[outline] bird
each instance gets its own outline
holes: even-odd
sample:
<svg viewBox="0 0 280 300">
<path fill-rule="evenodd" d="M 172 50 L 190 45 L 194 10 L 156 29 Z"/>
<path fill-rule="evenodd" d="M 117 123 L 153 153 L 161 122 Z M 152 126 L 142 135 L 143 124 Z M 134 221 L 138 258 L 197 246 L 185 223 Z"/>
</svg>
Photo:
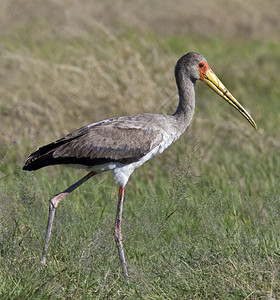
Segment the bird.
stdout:
<svg viewBox="0 0 280 300">
<path fill-rule="evenodd" d="M 175 78 L 178 91 L 179 101 L 176 111 L 171 115 L 166 115 L 147 113 L 106 119 L 83 127 L 51 143 L 36 149 L 26 160 L 22 170 L 33 171 L 52 165 L 61 165 L 72 166 L 85 169 L 89 172 L 81 179 L 60 193 L 50 199 L 47 228 L 41 263 L 46 264 L 47 251 L 50 239 L 53 222 L 56 209 L 61 200 L 90 178 L 105 171 L 113 171 L 115 181 L 119 188 L 118 200 L 114 231 L 114 236 L 125 281 L 130 282 L 125 258 L 121 231 L 124 196 L 125 188 L 130 176 L 134 170 L 156 155 L 163 152 L 167 147 L 177 140 L 190 124 L 195 110 L 195 84 L 199 80 L 206 84 L 247 119 L 254 129 L 257 129 L 257 125 L 251 116 L 226 88 L 212 70 L 206 60 L 200 53 L 190 52 L 180 57 L 175 66 Z"/>
</svg>

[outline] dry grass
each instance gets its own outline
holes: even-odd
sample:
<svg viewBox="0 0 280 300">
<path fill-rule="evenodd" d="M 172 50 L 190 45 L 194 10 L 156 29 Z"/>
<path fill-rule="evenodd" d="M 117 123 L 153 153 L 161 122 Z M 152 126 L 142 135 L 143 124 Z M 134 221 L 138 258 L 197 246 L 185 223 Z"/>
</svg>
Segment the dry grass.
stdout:
<svg viewBox="0 0 280 300">
<path fill-rule="evenodd" d="M 203 37 L 210 36 L 218 36 L 229 39 L 238 37 L 251 38 L 264 38 L 277 36 L 280 30 L 280 22 L 279 17 L 280 5 L 279 1 L 275 0 L 264 1 L 258 0 L 252 0 L 244 1 L 236 0 L 226 3 L 222 0 L 208 1 L 198 0 L 185 0 L 167 1 L 155 0 L 151 1 L 145 0 L 138 0 L 128 1 L 120 0 L 112 2 L 108 0 L 100 1 L 90 1 L 88 0 L 81 2 L 77 0 L 53 0 L 46 2 L 40 0 L 29 2 L 22 0 L 7 0 L 3 3 L 1 15 L 1 27 L 2 31 L 10 31 L 15 22 L 19 25 L 31 20 L 46 19 L 51 21 L 54 27 L 61 26 L 75 33 L 79 36 L 83 32 L 89 30 L 97 23 L 104 25 L 107 28 L 114 32 L 119 32 L 121 23 L 131 26 L 144 31 L 149 30 L 153 30 L 164 35 L 168 34 L 187 33 Z"/>
<path fill-rule="evenodd" d="M 168 63 L 155 52 L 147 55 L 145 64 L 143 64 L 143 57 L 131 46 L 129 41 L 120 43 L 116 38 L 98 25 L 81 43 L 69 34 L 63 34 L 68 40 L 63 50 L 62 45 L 53 40 L 44 41 L 40 38 L 43 45 L 33 45 L 31 50 L 28 44 L 20 46 L 15 54 L 14 49 L 5 49 L 1 51 L 1 66 L 5 73 L 0 89 L 1 98 L 5 100 L 1 104 L 1 112 L 3 125 L 0 130 L 1 140 L 5 143 L 10 143 L 14 141 L 20 142 L 24 136 L 35 137 L 40 136 L 45 138 L 57 136 L 75 128 L 100 119 L 120 114 L 132 114 L 141 111 L 156 110 L 157 89 L 156 80 L 152 77 L 159 77 L 158 70 L 151 65 L 147 66 L 147 60 L 151 61 L 151 64 L 158 64 L 163 69 L 171 69 L 165 67 Z M 50 51 L 47 58 L 43 53 L 37 53 L 48 47 L 53 48 L 54 52 Z M 170 86 L 166 79 L 166 89 Z M 138 43 L 146 42 L 142 39 Z"/>
<path fill-rule="evenodd" d="M 157 107 L 164 104 L 176 91 L 173 76 L 173 68 L 177 57 L 159 44 L 152 42 L 154 37 L 145 34 L 152 31 L 160 33 L 164 36 L 182 33 L 202 38 L 209 37 L 223 37 L 230 40 L 240 36 L 247 39 L 272 37 L 280 31 L 280 20 L 278 16 L 280 9 L 280 1 L 232 1 L 226 5 L 221 1 L 185 1 L 179 0 L 175 2 L 161 1 L 116 1 L 83 1 L 82 6 L 80 1 L 36 1 L 28 2 L 21 0 L 5 1 L 0 14 L 2 46 L 0 50 L 1 60 L 0 66 L 1 72 L 0 94 L 1 98 L 0 113 L 2 124 L 0 131 L 0 142 L 6 144 L 22 141 L 24 137 L 46 140 L 50 137 L 57 137 L 84 124 L 115 115 L 150 111 L 159 112 Z M 137 34 L 131 29 L 137 27 Z"/>
</svg>

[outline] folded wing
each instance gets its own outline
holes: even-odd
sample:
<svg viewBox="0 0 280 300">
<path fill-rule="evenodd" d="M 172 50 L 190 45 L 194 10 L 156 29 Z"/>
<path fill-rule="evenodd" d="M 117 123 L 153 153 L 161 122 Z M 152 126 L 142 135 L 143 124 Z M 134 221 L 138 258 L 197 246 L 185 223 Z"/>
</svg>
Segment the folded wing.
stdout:
<svg viewBox="0 0 280 300">
<path fill-rule="evenodd" d="M 31 154 L 28 158 L 23 169 L 28 170 L 35 170 L 49 165 L 64 164 L 76 164 L 88 166 L 98 165 L 110 162 L 117 162 L 125 164 L 131 163 L 137 161 L 149 152 L 161 142 L 163 137 L 159 129 L 153 126 L 149 126 L 149 122 L 142 117 L 138 116 L 126 117 L 111 119 L 85 126 L 66 136 L 54 142 L 40 148 Z"/>
</svg>

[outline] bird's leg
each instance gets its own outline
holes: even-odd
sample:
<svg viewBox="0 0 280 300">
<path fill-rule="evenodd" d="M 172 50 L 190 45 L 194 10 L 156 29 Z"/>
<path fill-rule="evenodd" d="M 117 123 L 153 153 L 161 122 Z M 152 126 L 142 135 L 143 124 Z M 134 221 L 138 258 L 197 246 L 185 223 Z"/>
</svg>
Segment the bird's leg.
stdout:
<svg viewBox="0 0 280 300">
<path fill-rule="evenodd" d="M 47 228 L 46 235 L 45 243 L 43 251 L 42 263 L 45 264 L 46 260 L 46 255 L 48 246 L 50 239 L 51 232 L 55 211 L 59 203 L 62 199 L 73 191 L 86 181 L 96 174 L 96 173 L 92 171 L 75 183 L 62 192 L 56 195 L 50 200 L 49 213 Z"/>
<path fill-rule="evenodd" d="M 117 213 L 116 217 L 114 234 L 115 240 L 118 250 L 121 262 L 122 263 L 123 273 L 126 281 L 128 282 L 128 274 L 125 259 L 122 243 L 121 225 L 122 217 L 123 204 L 124 196 L 124 192 L 125 188 L 124 186 L 119 188 L 119 196 L 117 209 Z"/>
</svg>

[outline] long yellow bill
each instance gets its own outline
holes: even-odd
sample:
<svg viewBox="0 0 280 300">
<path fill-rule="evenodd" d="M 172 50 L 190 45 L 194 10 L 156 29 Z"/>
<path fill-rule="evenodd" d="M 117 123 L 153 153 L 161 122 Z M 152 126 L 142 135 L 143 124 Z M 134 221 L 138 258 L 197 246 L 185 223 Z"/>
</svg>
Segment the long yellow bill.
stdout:
<svg viewBox="0 0 280 300">
<path fill-rule="evenodd" d="M 215 74 L 210 68 L 207 63 L 201 63 L 199 64 L 200 74 L 200 79 L 205 82 L 208 86 L 218 94 L 231 105 L 243 115 L 254 128 L 255 129 L 257 129 L 257 125 L 253 119 L 243 106 L 237 101 L 218 78 Z"/>
</svg>

